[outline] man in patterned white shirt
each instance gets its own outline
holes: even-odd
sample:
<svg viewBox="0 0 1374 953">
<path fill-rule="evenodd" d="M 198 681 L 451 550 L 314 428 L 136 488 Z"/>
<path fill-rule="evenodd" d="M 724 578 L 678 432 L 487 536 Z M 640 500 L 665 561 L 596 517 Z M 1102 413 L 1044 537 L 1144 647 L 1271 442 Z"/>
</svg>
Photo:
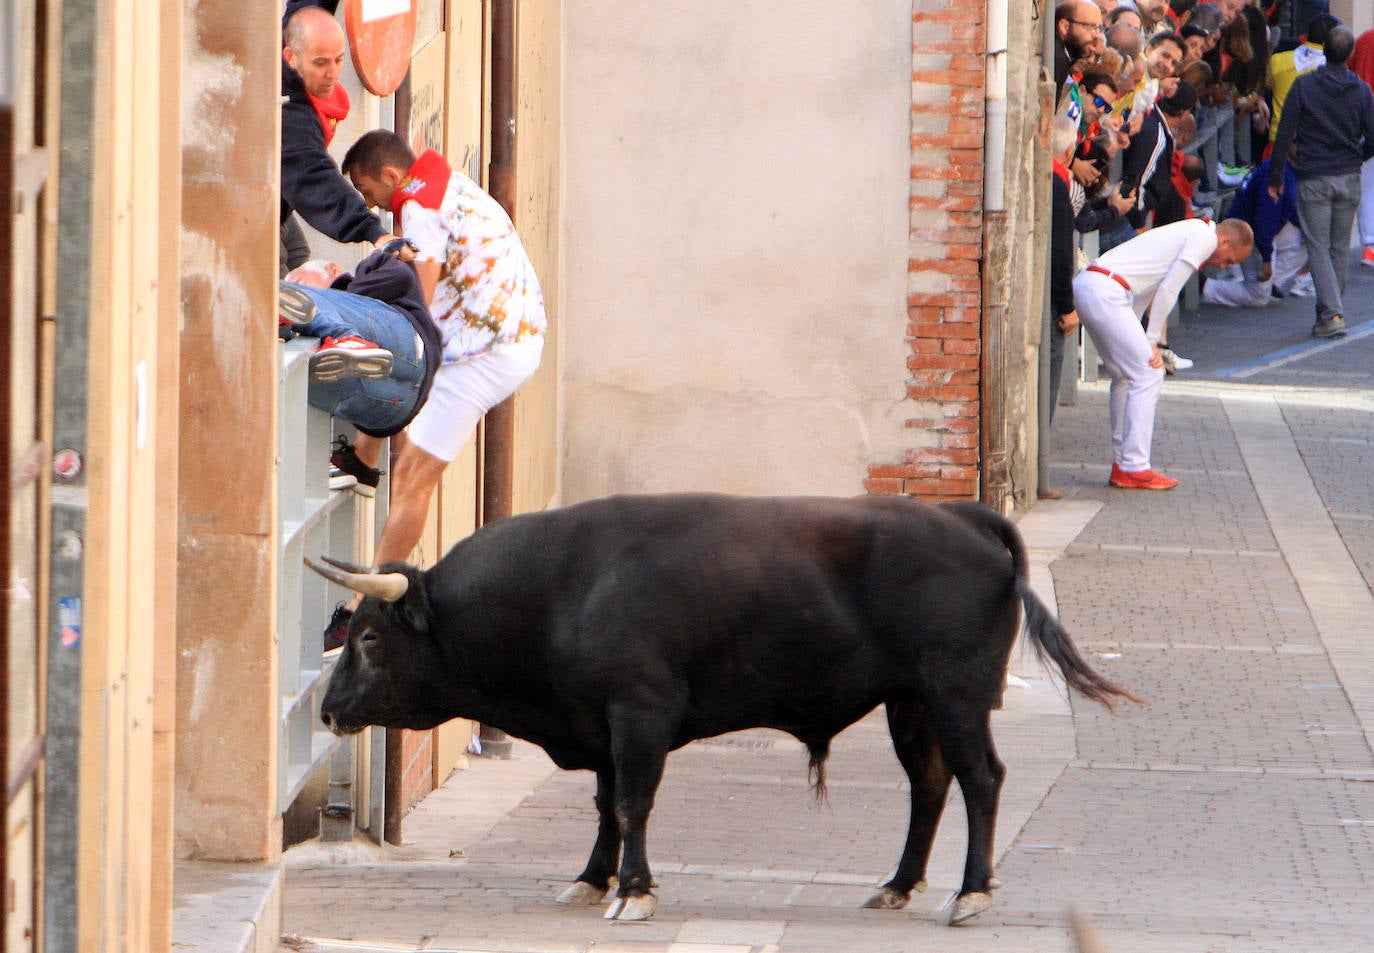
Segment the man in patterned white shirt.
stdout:
<svg viewBox="0 0 1374 953">
<path fill-rule="evenodd" d="M 376 564 L 407 558 L 421 537 L 432 494 L 448 464 L 459 454 L 484 414 L 514 393 L 540 365 L 546 322 L 542 293 L 531 262 L 505 210 L 472 180 L 431 149 L 416 156 L 402 137 L 382 129 L 363 135 L 347 152 L 340 166 L 369 205 L 393 212 L 393 225 L 413 250 L 415 267 L 431 313 L 443 337 L 444 355 L 426 402 L 409 426 L 392 474 L 388 515 L 373 558 Z M 381 446 L 358 441 L 357 454 L 365 465 L 374 467 Z M 335 618 L 327 631 L 326 648 L 331 649 L 329 634 L 348 621 Z"/>
</svg>

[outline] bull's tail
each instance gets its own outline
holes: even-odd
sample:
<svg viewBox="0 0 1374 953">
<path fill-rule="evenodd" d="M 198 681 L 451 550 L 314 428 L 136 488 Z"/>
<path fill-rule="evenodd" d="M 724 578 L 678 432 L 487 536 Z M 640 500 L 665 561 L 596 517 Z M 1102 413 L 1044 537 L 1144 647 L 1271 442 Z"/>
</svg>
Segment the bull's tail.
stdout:
<svg viewBox="0 0 1374 953">
<path fill-rule="evenodd" d="M 1012 557 L 1015 588 L 1024 608 L 1025 624 L 1038 658 L 1052 661 L 1062 674 L 1068 687 L 1114 711 L 1116 699 L 1124 699 L 1140 704 L 1144 702 L 1127 689 L 1103 677 L 1092 669 L 1078 651 L 1067 632 L 1031 587 L 1029 577 L 1029 562 L 1021 536 L 1013 523 L 993 510 L 980 504 L 960 502 L 946 505 L 1002 542 Z"/>
</svg>

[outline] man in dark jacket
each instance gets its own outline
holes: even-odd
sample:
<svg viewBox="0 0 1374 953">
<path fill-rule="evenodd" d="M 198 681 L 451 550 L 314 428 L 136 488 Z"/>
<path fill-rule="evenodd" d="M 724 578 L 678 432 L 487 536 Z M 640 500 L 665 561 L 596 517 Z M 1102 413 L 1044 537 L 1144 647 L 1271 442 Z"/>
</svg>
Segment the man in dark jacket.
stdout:
<svg viewBox="0 0 1374 953">
<path fill-rule="evenodd" d="M 1342 25 L 1330 31 L 1325 42 L 1326 65 L 1295 80 L 1284 106 L 1268 176 L 1268 193 L 1276 200 L 1281 193 L 1291 145 L 1296 145 L 1296 158 L 1293 164 L 1297 179 L 1299 218 L 1316 291 L 1316 322 L 1312 330 L 1313 337 L 1332 338 L 1346 334 L 1343 295 L 1346 288 L 1351 232 L 1361 195 L 1361 165 L 1374 154 L 1374 92 L 1346 66 L 1355 44 L 1354 33 Z"/>
<path fill-rule="evenodd" d="M 1068 117 L 1057 117 L 1052 132 L 1055 153 L 1052 160 L 1051 195 L 1051 243 L 1050 293 L 1052 322 L 1050 330 L 1049 419 L 1052 425 L 1062 374 L 1064 339 L 1077 331 L 1078 318 L 1073 298 L 1072 282 L 1077 270 L 1076 265 L 1073 193 L 1074 179 L 1069 166 L 1077 155 L 1077 124 Z"/>
<path fill-rule="evenodd" d="M 327 149 L 338 123 L 347 116 L 350 105 L 346 89 L 339 81 L 346 50 L 344 31 L 332 12 L 337 2 L 304 3 L 293 0 L 284 15 L 282 86 L 283 95 L 281 141 L 281 217 L 284 224 L 293 210 L 320 233 L 342 243 L 381 242 L 392 239 L 349 182 L 343 177 Z"/>
<path fill-rule="evenodd" d="M 1138 231 L 1149 225 L 1152 212 L 1161 207 L 1172 207 L 1178 204 L 1177 193 L 1171 181 L 1174 146 L 1174 129 L 1197 103 L 1196 91 L 1187 83 L 1179 82 L 1174 93 L 1159 100 L 1146 116 L 1138 133 L 1132 136 L 1130 144 L 1123 155 L 1122 182 L 1129 187 L 1139 186 L 1136 206 L 1128 215 L 1131 225 Z"/>
</svg>

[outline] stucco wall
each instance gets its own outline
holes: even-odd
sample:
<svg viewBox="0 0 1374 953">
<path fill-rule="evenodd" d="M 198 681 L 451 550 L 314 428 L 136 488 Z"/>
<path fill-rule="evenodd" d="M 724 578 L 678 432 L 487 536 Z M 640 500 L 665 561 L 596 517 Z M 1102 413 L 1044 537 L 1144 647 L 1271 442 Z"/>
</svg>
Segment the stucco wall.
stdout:
<svg viewBox="0 0 1374 953">
<path fill-rule="evenodd" d="M 563 500 L 568 502 L 612 492 L 696 488 L 748 493 L 860 493 L 870 460 L 900 458 L 908 442 L 904 409 L 910 135 L 911 7 L 908 0 L 842 5 L 811 0 L 643 4 L 615 0 L 565 2 L 562 348 L 564 393 Z"/>
</svg>

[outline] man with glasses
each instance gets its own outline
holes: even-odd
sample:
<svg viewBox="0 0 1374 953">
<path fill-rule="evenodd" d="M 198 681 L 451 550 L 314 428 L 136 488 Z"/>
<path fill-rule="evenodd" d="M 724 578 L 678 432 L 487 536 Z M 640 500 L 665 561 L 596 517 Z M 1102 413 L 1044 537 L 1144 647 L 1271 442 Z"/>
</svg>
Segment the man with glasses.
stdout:
<svg viewBox="0 0 1374 953">
<path fill-rule="evenodd" d="M 1056 105 L 1061 100 L 1074 63 L 1101 52 L 1103 48 L 1101 9 L 1091 0 L 1066 0 L 1055 9 L 1055 28 L 1058 41 L 1055 53 Z"/>
<path fill-rule="evenodd" d="M 1078 84 L 1082 92 L 1082 115 L 1080 119 L 1080 138 L 1093 139 L 1101 132 L 1103 120 L 1112 114 L 1117 100 L 1117 86 L 1112 77 L 1103 72 L 1091 71 L 1084 74 Z"/>
</svg>

